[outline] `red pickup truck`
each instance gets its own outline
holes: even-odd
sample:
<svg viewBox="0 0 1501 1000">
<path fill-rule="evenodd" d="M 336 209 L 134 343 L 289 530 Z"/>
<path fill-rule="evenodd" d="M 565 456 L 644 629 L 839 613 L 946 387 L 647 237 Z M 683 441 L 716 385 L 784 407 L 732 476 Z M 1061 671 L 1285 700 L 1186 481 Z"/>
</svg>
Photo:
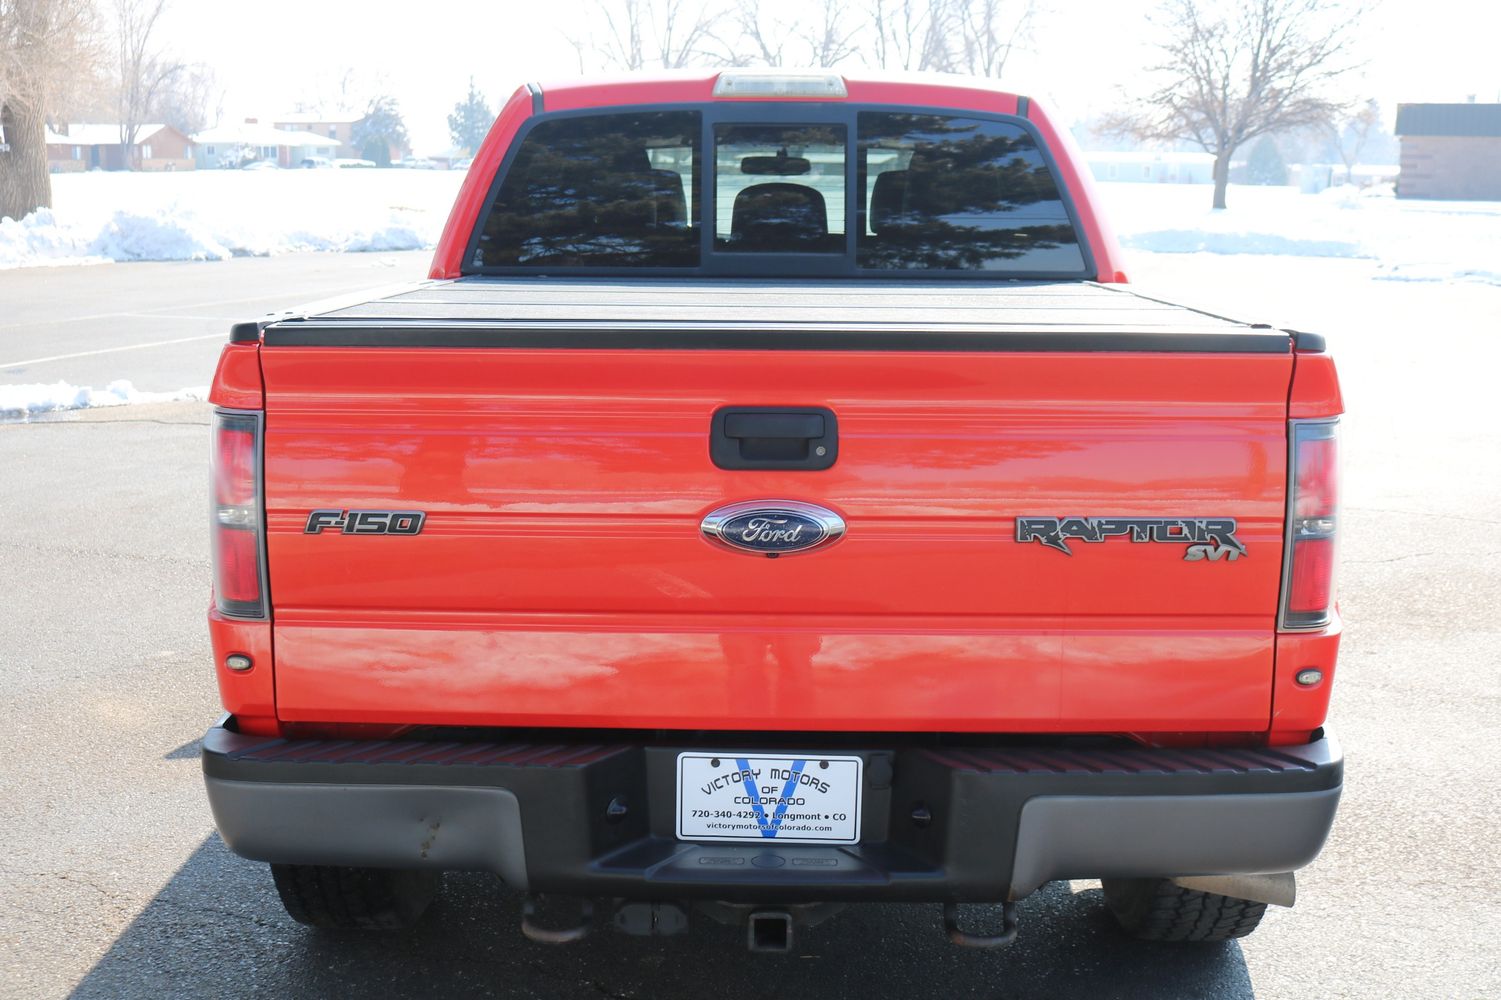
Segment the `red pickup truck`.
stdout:
<svg viewBox="0 0 1501 1000">
<path fill-rule="evenodd" d="M 1016 903 L 1052 879 L 1095 878 L 1124 929 L 1153 940 L 1220 940 L 1248 933 L 1324 844 L 1342 787 L 1342 753 L 1323 728 L 1341 627 L 1333 597 L 1339 385 L 1321 337 L 1223 318 L 1134 294 L 1072 142 L 1035 100 L 971 83 L 732 71 L 521 88 L 504 107 L 465 180 L 426 283 L 235 326 L 214 378 L 212 642 L 226 716 L 202 743 L 208 798 L 226 845 L 269 865 L 289 914 L 316 927 L 399 927 L 417 918 L 448 870 L 488 870 L 526 894 L 521 928 L 536 941 L 574 940 L 601 923 L 642 935 L 682 931 L 693 912 L 743 924 L 753 949 L 786 950 L 795 929 L 854 901 L 936 902 L 956 944 L 996 947 L 1015 937 Z M 982 929 L 959 906 L 1002 903 Z"/>
</svg>

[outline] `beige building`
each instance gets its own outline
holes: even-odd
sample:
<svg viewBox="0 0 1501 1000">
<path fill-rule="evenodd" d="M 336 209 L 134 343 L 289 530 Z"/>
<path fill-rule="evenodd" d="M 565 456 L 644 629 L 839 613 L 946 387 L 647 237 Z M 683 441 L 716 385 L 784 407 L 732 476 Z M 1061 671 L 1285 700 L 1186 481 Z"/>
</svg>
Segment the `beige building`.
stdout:
<svg viewBox="0 0 1501 1000">
<path fill-rule="evenodd" d="M 1398 107 L 1396 131 L 1401 145 L 1400 173 L 1397 185 L 1397 197 L 1460 200 L 1501 200 L 1501 103 L 1467 103 L 1463 104 L 1403 104 Z"/>
</svg>

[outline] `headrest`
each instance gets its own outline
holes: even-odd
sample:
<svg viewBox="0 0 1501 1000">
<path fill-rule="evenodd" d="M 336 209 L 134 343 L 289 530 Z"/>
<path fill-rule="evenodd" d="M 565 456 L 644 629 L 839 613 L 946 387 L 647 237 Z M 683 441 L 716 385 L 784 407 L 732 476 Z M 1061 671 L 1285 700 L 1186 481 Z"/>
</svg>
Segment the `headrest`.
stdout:
<svg viewBox="0 0 1501 1000">
<path fill-rule="evenodd" d="M 738 242 L 751 245 L 764 244 L 776 249 L 796 249 L 797 243 L 819 243 L 828 237 L 827 209 L 822 194 L 807 185 L 781 182 L 769 182 L 749 186 L 738 193 L 733 206 L 731 236 Z"/>
</svg>

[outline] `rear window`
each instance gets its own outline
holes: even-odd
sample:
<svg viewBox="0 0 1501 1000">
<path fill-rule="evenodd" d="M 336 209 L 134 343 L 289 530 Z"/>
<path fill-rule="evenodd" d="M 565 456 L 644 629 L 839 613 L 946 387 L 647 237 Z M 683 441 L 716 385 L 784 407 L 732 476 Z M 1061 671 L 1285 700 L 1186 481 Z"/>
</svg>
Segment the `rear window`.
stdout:
<svg viewBox="0 0 1501 1000">
<path fill-rule="evenodd" d="M 865 221 L 856 244 L 858 267 L 879 269 L 1080 272 L 1085 266 L 1072 222 L 1042 153 L 1025 130 L 1014 124 L 983 119 L 896 113 L 861 113 L 858 118 Z"/>
<path fill-rule="evenodd" d="M 779 253 L 846 253 L 845 225 L 847 142 L 844 126 L 719 125 L 715 131 L 715 248 L 735 252 Z"/>
<path fill-rule="evenodd" d="M 499 190 L 475 250 L 476 267 L 516 266 L 577 267 L 691 267 L 699 265 L 699 229 L 693 224 L 702 115 L 697 112 L 679 111 L 573 117 L 541 122 L 524 139 Z"/>
<path fill-rule="evenodd" d="M 1020 122 L 960 115 L 768 105 L 763 121 L 754 107 L 739 105 L 732 112 L 711 105 L 700 110 L 616 111 L 543 119 L 525 133 L 501 181 L 474 247 L 470 266 L 476 271 L 664 271 L 677 274 L 827 276 L 901 272 L 1077 277 L 1086 273 L 1086 260 L 1064 200 L 1043 152 Z"/>
</svg>

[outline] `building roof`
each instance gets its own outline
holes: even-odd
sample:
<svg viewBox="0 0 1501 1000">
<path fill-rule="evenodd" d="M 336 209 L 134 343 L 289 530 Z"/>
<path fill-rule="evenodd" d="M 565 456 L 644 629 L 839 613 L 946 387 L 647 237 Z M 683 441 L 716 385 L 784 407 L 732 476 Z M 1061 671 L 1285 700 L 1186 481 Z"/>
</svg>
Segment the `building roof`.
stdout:
<svg viewBox="0 0 1501 1000">
<path fill-rule="evenodd" d="M 196 134 L 192 140 L 199 144 L 245 145 L 262 147 L 289 146 L 333 149 L 340 145 L 339 140 L 309 132 L 278 129 L 266 124 L 237 123 L 218 126 Z"/>
<path fill-rule="evenodd" d="M 1134 151 L 1084 151 L 1082 155 L 1088 161 L 1092 162 L 1142 164 L 1156 163 L 1173 164 L 1214 164 L 1214 155 L 1205 152 L 1191 151 L 1162 151 L 1136 150 Z"/>
<path fill-rule="evenodd" d="M 45 142 L 49 144 L 90 146 L 99 145 L 120 145 L 120 127 L 119 123 L 70 123 L 65 126 L 67 134 L 55 133 L 50 128 L 46 130 Z M 137 132 L 137 144 L 145 142 L 157 133 L 171 126 L 160 123 L 149 123 L 140 125 Z"/>
<path fill-rule="evenodd" d="M 366 116 L 362 113 L 349 111 L 341 111 L 328 114 L 323 114 L 312 112 L 294 112 L 279 116 L 274 119 L 275 124 L 309 125 L 316 124 L 353 124 L 359 122 Z"/>
<path fill-rule="evenodd" d="M 1501 103 L 1463 103 L 1459 104 L 1399 104 L 1395 131 L 1397 135 L 1436 136 L 1501 137 Z"/>
</svg>

